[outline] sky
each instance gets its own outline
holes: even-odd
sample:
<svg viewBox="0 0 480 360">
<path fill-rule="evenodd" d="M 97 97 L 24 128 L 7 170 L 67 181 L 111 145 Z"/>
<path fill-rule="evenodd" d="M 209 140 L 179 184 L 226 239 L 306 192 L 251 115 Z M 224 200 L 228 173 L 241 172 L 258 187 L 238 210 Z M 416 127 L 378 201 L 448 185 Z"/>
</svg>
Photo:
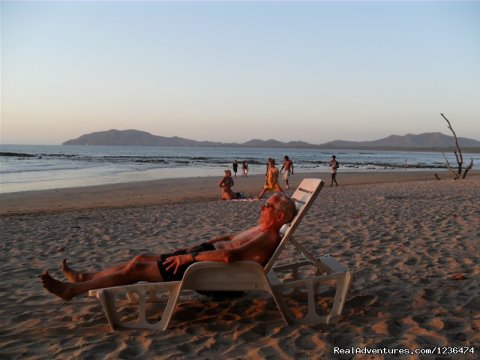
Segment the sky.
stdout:
<svg viewBox="0 0 480 360">
<path fill-rule="evenodd" d="M 326 2 L 250 1 L 181 1 L 55 1 L 1 1 L 1 144 L 57 144 L 95 131 L 135 129 L 162 136 L 178 136 L 191 139 L 241 143 L 253 139 L 300 140 L 318 144 L 339 139 L 356 141 L 375 140 L 394 134 L 437 132 L 451 135 L 440 112 L 450 120 L 458 136 L 480 140 L 480 2 L 445 1 L 407 2 L 375 1 Z"/>
</svg>

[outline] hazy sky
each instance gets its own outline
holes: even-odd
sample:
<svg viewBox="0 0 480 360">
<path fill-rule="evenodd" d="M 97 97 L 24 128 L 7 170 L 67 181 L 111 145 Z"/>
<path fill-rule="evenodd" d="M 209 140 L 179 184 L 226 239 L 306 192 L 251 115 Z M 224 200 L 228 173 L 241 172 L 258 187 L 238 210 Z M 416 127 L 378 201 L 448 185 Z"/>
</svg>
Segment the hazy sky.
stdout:
<svg viewBox="0 0 480 360">
<path fill-rule="evenodd" d="M 1 143 L 6 144 L 58 144 L 86 133 L 111 129 L 137 129 L 164 136 L 179 136 L 199 140 L 243 142 L 253 138 L 306 141 L 317 144 L 337 139 L 350 140 L 373 140 L 393 134 L 436 132 L 450 133 L 440 115 L 441 111 L 451 120 L 457 135 L 480 140 L 480 2 L 380 2 L 227 2 L 133 2 L 121 1 L 33 2 L 1 1 Z"/>
</svg>

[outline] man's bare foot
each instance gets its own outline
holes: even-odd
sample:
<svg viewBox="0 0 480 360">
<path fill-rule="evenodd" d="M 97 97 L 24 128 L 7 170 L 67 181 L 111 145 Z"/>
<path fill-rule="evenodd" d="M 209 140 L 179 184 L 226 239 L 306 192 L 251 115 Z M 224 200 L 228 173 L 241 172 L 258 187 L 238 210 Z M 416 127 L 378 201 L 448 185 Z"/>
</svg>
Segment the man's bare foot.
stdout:
<svg viewBox="0 0 480 360">
<path fill-rule="evenodd" d="M 66 259 L 62 260 L 61 269 L 62 270 L 65 276 L 68 280 L 69 282 L 74 283 L 81 281 L 81 274 L 74 270 L 70 268 L 67 264 Z"/>
<path fill-rule="evenodd" d="M 47 271 L 41 275 L 41 279 L 43 287 L 47 289 L 50 292 L 60 297 L 65 300 L 70 300 L 73 296 L 72 285 L 68 283 L 64 283 L 57 280 L 53 278 L 49 275 L 48 271 Z"/>
</svg>

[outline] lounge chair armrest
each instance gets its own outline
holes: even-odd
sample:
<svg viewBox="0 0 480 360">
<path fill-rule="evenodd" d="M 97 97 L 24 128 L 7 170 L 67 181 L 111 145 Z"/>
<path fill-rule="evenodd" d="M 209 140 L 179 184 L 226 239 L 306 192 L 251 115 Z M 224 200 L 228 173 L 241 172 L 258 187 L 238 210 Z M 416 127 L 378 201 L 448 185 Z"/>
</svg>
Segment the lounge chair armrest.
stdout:
<svg viewBox="0 0 480 360">
<path fill-rule="evenodd" d="M 223 262 L 217 261 L 198 261 L 200 262 L 196 262 L 189 266 L 186 272 L 190 272 L 194 270 L 194 269 L 211 268 L 211 267 L 218 268 L 226 268 L 232 266 L 230 265 L 246 266 L 255 267 L 263 269 L 263 267 L 256 262 L 252 261 L 239 261 L 228 264 Z"/>
<path fill-rule="evenodd" d="M 331 274 L 348 272 L 348 268 L 337 262 L 333 257 L 329 255 L 326 255 L 320 258 L 319 259 L 319 260 L 322 264 L 328 271 L 327 272 Z"/>
<path fill-rule="evenodd" d="M 297 269 L 306 266 L 311 266 L 313 262 L 306 260 L 303 261 L 297 262 L 295 263 L 287 264 L 276 266 L 273 268 L 274 270 L 279 272 L 283 271 Z"/>
<path fill-rule="evenodd" d="M 279 272 L 288 270 L 295 271 L 302 267 L 315 265 L 320 271 L 330 274 L 333 273 L 343 273 L 348 271 L 348 268 L 337 262 L 331 255 L 325 255 L 317 259 L 315 263 L 309 260 L 306 260 L 290 264 L 281 265 L 274 267 L 274 270 Z"/>
</svg>

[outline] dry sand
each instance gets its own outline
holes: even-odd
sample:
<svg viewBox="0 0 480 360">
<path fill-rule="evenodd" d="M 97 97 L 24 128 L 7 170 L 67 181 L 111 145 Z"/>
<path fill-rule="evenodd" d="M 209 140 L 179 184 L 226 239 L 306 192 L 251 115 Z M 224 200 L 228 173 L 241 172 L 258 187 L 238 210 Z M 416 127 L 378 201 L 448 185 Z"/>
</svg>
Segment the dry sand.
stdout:
<svg viewBox="0 0 480 360">
<path fill-rule="evenodd" d="M 223 202 L 218 200 L 219 192 L 216 178 L 187 179 L 0 195 L 1 257 L 0 328 L 0 358 L 116 359 L 121 358 L 203 358 L 254 359 L 393 358 L 388 356 L 334 355 L 334 348 L 429 349 L 444 347 L 446 352 L 475 347 L 475 354 L 436 356 L 441 359 L 479 358 L 480 349 L 480 176 L 473 171 L 466 180 L 453 181 L 450 174 L 441 173 L 442 181 L 434 181 L 431 173 L 401 172 L 388 174 L 338 174 L 339 187 L 325 187 L 295 234 L 311 251 L 319 255 L 330 254 L 355 273 L 342 318 L 337 325 L 288 326 L 284 323 L 272 299 L 263 294 L 251 293 L 237 299 L 216 301 L 197 294 L 186 294 L 178 309 L 168 331 L 124 330 L 111 332 L 98 301 L 81 296 L 67 303 L 45 291 L 36 276 L 48 268 L 54 277 L 62 278 L 59 264 L 65 256 L 76 269 L 94 270 L 141 253 L 161 253 L 181 246 L 194 244 L 225 233 L 225 229 L 237 231 L 257 223 L 259 202 Z M 263 179 L 257 176 L 246 179 L 237 177 L 235 189 L 254 196 L 259 190 Z M 304 175 L 296 173 L 291 179 L 291 187 L 296 186 Z M 416 355 L 396 358 L 436 358 Z M 293 257 L 292 250 L 286 249 L 286 258 Z M 305 174 L 312 178 L 320 174 Z M 326 174 L 320 176 L 328 181 Z"/>
</svg>

